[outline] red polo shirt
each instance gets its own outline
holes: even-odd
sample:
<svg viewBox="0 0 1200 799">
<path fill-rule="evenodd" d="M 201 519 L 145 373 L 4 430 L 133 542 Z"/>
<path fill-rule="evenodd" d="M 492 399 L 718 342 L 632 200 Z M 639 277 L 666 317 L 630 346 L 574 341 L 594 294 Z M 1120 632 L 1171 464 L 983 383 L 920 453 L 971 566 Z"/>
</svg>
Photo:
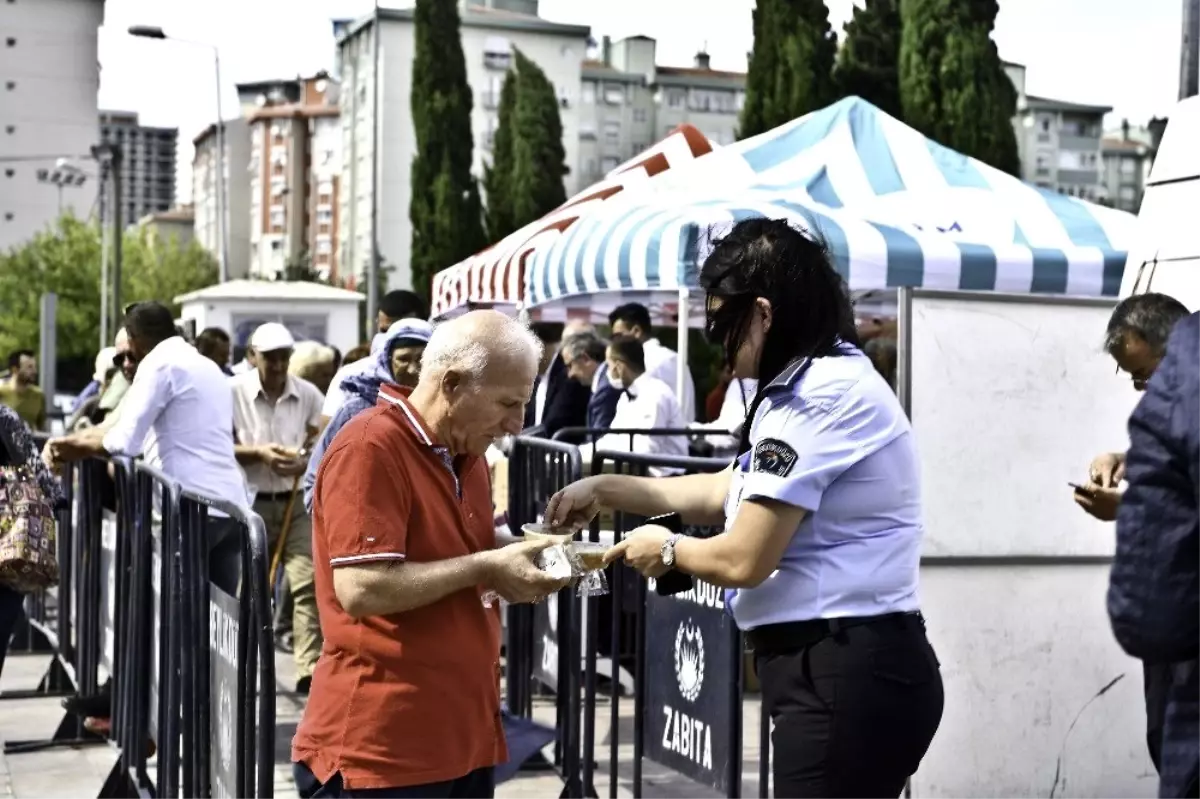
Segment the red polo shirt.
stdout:
<svg viewBox="0 0 1200 799">
<path fill-rule="evenodd" d="M 408 390 L 384 386 L 377 407 L 359 414 L 338 433 L 319 467 L 314 497 L 313 548 L 316 596 L 325 639 L 304 716 L 293 741 L 292 760 L 305 763 L 323 783 L 338 771 L 349 789 L 403 787 L 451 780 L 507 760 L 499 703 L 499 608 L 487 609 L 481 602 L 482 586 L 454 593 L 431 605 L 400 614 L 354 619 L 341 608 L 333 589 L 332 570 L 344 566 L 391 561 L 433 562 L 491 549 L 495 542 L 488 472 L 483 458 L 465 457 L 452 460 L 407 399 Z"/>
</svg>

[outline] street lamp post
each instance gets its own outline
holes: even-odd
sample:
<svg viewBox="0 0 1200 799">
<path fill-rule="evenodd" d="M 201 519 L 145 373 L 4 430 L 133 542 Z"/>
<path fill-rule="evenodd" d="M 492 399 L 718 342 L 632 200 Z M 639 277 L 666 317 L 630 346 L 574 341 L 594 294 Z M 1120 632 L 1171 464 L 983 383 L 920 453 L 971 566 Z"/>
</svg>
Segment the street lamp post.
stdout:
<svg viewBox="0 0 1200 799">
<path fill-rule="evenodd" d="M 38 182 L 56 186 L 58 195 L 58 213 L 60 217 L 63 210 L 63 187 L 82 187 L 86 182 L 88 174 L 65 158 L 59 158 L 54 169 L 39 169 L 36 174 Z"/>
<path fill-rule="evenodd" d="M 219 50 L 215 45 L 167 35 L 161 27 L 136 25 L 129 28 L 128 33 L 135 37 L 160 40 L 166 40 L 211 49 L 213 54 L 215 71 L 217 114 L 215 126 L 217 215 L 218 219 L 219 257 L 219 282 L 226 282 L 229 277 L 229 265 L 228 218 L 229 208 L 226 185 L 225 164 L 225 132 L 222 114 L 221 89 L 221 74 Z"/>
</svg>

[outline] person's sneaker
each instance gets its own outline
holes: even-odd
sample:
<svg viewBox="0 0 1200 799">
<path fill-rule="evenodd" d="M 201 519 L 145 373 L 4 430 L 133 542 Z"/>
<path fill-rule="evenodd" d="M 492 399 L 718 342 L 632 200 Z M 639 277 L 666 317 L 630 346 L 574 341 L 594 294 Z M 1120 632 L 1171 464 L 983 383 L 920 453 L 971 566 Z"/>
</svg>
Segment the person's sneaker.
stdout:
<svg viewBox="0 0 1200 799">
<path fill-rule="evenodd" d="M 84 719 L 83 725 L 86 730 L 96 735 L 104 737 L 109 737 L 111 733 L 111 719 L 102 717 L 92 717 L 90 716 Z"/>
<path fill-rule="evenodd" d="M 309 676 L 304 676 L 297 680 L 295 693 L 299 695 L 307 696 L 310 692 L 312 678 Z"/>
<path fill-rule="evenodd" d="M 289 654 L 293 653 L 294 648 L 292 632 L 277 633 L 275 636 L 275 648 L 281 652 Z"/>
</svg>

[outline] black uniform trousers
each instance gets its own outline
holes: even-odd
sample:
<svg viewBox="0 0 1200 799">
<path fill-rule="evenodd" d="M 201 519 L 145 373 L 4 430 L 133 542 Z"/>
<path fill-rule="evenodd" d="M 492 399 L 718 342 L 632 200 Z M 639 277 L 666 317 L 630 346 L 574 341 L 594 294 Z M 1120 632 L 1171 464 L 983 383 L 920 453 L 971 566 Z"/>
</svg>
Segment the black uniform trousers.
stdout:
<svg viewBox="0 0 1200 799">
<path fill-rule="evenodd" d="M 825 620 L 769 625 L 746 634 L 755 650 L 756 669 L 762 688 L 764 708 L 773 721 L 774 797 L 898 797 L 929 747 L 942 717 L 944 695 L 939 663 L 927 639 L 922 618 L 913 612 L 831 623 Z"/>
</svg>

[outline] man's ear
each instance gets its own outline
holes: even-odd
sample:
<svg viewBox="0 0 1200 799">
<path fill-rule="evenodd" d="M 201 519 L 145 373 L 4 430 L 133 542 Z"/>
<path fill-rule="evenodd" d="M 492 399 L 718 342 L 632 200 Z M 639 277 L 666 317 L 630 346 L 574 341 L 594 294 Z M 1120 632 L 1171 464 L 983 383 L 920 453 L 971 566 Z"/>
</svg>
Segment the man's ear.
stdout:
<svg viewBox="0 0 1200 799">
<path fill-rule="evenodd" d="M 461 392 L 466 383 L 465 375 L 453 369 L 446 371 L 443 375 L 440 382 L 440 387 L 443 394 L 449 399 Z"/>
</svg>

